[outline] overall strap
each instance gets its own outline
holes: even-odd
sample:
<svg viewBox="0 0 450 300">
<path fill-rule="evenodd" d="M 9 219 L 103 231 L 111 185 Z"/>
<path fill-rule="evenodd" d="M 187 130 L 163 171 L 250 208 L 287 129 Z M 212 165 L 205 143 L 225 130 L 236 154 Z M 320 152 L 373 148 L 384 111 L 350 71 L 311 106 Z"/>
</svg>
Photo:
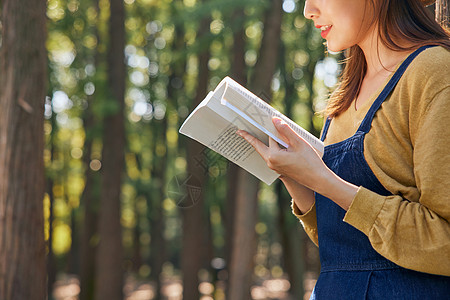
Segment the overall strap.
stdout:
<svg viewBox="0 0 450 300">
<path fill-rule="evenodd" d="M 322 143 L 325 139 L 331 122 L 331 118 L 329 117 L 327 117 L 322 133 L 321 138 Z"/>
<path fill-rule="evenodd" d="M 381 105 L 395 87 L 409 65 L 417 56 L 419 54 L 426 49 L 434 46 L 428 45 L 419 48 L 409 55 L 403 62 L 394 74 L 370 108 L 359 128 L 358 131 L 363 131 L 364 133 L 368 133 L 370 129 L 373 118 L 375 114 Z"/>
</svg>

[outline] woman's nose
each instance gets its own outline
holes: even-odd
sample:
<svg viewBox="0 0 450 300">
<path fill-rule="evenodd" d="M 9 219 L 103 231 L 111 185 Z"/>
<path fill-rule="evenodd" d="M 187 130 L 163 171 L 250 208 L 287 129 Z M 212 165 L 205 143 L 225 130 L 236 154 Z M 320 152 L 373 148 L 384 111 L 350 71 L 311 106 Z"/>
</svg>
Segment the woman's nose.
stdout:
<svg viewBox="0 0 450 300">
<path fill-rule="evenodd" d="M 305 0 L 304 15 L 307 19 L 314 19 L 318 17 L 319 13 L 319 12 L 318 8 L 314 5 L 314 1 L 308 0 L 306 2 Z"/>
</svg>

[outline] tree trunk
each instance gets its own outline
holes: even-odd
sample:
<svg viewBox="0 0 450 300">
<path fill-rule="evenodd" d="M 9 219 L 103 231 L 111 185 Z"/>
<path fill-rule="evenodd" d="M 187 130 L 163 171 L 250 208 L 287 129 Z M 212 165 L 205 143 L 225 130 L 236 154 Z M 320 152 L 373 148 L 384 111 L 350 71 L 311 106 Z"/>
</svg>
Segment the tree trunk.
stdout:
<svg viewBox="0 0 450 300">
<path fill-rule="evenodd" d="M 229 286 L 228 288 L 227 299 L 232 300 L 242 300 L 251 299 L 250 294 L 250 289 L 252 281 L 254 262 L 254 256 L 256 249 L 256 237 L 255 228 L 257 217 L 257 195 L 259 183 L 258 179 L 249 173 L 238 170 L 238 183 L 237 196 L 235 208 L 234 222 L 233 247 L 231 256 Z"/>
<path fill-rule="evenodd" d="M 90 166 L 93 143 L 95 138 L 94 134 L 96 117 L 92 108 L 94 101 L 97 100 L 95 94 L 88 97 L 88 106 L 83 114 L 83 122 L 85 133 L 85 138 L 83 156 L 82 160 L 85 170 L 85 183 L 83 192 L 80 201 L 80 207 L 82 211 L 82 219 L 80 239 L 80 268 L 79 272 L 80 282 L 80 300 L 90 300 L 94 299 L 95 278 L 95 272 L 97 245 L 96 241 L 94 241 L 94 237 L 97 232 L 97 228 L 98 212 L 97 208 L 99 203 L 99 173 L 91 169 Z M 99 66 L 100 54 L 97 46 L 94 51 L 93 55 L 96 68 Z M 97 45 L 100 45 L 100 37 L 97 23 L 93 30 L 98 42 Z M 93 6 L 96 12 L 99 13 L 99 0 L 93 0 Z"/>
<path fill-rule="evenodd" d="M 139 269 L 141 268 L 143 263 L 141 247 L 140 239 L 141 235 L 141 231 L 139 219 L 140 218 L 139 213 L 139 209 L 137 204 L 137 200 L 135 197 L 134 210 L 136 222 L 134 227 L 132 230 L 133 242 L 131 252 L 131 263 L 132 261 L 131 271 L 136 274 L 139 273 Z"/>
<path fill-rule="evenodd" d="M 47 294 L 43 207 L 43 200 L 45 187 L 43 154 L 44 146 L 44 133 L 43 129 L 47 63 L 45 46 L 46 34 L 46 10 L 45 1 L 4 0 L 1 7 L 2 19 L 2 43 L 0 54 L 0 201 L 0 299 L 45 299 Z"/>
<path fill-rule="evenodd" d="M 280 235 L 280 239 L 283 249 L 283 265 L 289 278 L 290 284 L 290 288 L 289 293 L 292 295 L 293 299 L 303 299 L 304 293 L 304 288 L 303 286 L 305 269 L 304 254 L 305 249 L 303 247 L 305 236 L 304 230 L 300 229 L 300 224 L 296 221 L 292 219 L 296 218 L 290 213 L 290 198 L 285 190 L 281 180 L 276 183 L 277 196 L 278 195 L 277 201 L 279 209 L 278 220 Z"/>
<path fill-rule="evenodd" d="M 47 243 L 48 250 L 47 257 L 47 293 L 49 299 L 53 299 L 52 294 L 53 289 L 53 285 L 56 279 L 56 269 L 55 256 L 53 250 L 53 232 L 54 210 L 54 196 L 53 191 L 55 174 L 51 173 L 47 175 L 47 183 L 46 185 L 47 189 L 47 193 L 49 200 L 49 204 L 48 231 L 49 233 Z M 50 120 L 52 129 L 50 135 L 49 145 L 50 157 L 49 159 L 52 164 L 54 156 L 55 148 L 55 139 L 57 127 L 55 114 L 52 111 L 52 115 Z"/>
<path fill-rule="evenodd" d="M 245 30 L 244 25 L 245 15 L 243 10 L 239 9 L 234 13 L 232 22 L 235 24 L 238 24 L 238 30 L 234 33 L 233 38 L 233 46 L 232 73 L 233 79 L 242 85 L 245 86 L 247 82 L 246 74 L 245 51 Z"/>
<path fill-rule="evenodd" d="M 235 206 L 235 221 L 233 239 L 233 248 L 231 256 L 230 269 L 230 275 L 227 299 L 238 300 L 250 299 L 250 291 L 252 280 L 254 260 L 253 259 L 257 246 L 255 228 L 257 220 L 257 197 L 259 184 L 259 180 L 255 177 L 242 169 L 238 170 L 237 194 Z M 260 56 L 255 66 L 254 73 L 250 85 L 250 90 L 264 99 L 268 101 L 270 91 L 271 81 L 276 68 L 280 38 L 280 32 L 282 16 L 282 0 L 273 0 L 270 7 L 264 23 L 264 35 L 261 43 Z"/>
<path fill-rule="evenodd" d="M 83 164 L 85 168 L 85 186 L 81 197 L 80 206 L 83 212 L 83 219 L 81 228 L 80 245 L 80 300 L 92 300 L 94 296 L 95 262 L 95 254 L 97 249 L 97 245 L 93 240 L 94 236 L 97 231 L 97 225 L 98 213 L 96 208 L 98 204 L 98 190 L 97 193 L 99 182 L 98 173 L 94 172 L 89 166 L 91 158 L 93 139 L 92 135 L 93 123 L 93 117 L 91 109 L 92 98 L 89 106 L 85 112 L 84 121 L 84 126 L 86 134 L 86 138 L 84 146 L 83 160 Z"/>
<path fill-rule="evenodd" d="M 187 142 L 187 161 L 188 177 L 193 181 L 190 187 L 186 185 L 189 201 L 192 205 L 183 209 L 182 213 L 183 223 L 181 260 L 183 279 L 183 299 L 188 300 L 195 300 L 199 299 L 199 279 L 198 274 L 203 265 L 203 260 L 206 255 L 203 255 L 204 247 L 201 247 L 204 239 L 206 219 L 204 213 L 204 192 L 207 170 L 204 154 L 205 147 L 196 141 L 189 139 Z M 210 56 L 209 45 L 199 53 L 199 72 L 198 76 L 195 100 L 191 107 L 196 107 L 203 99 L 207 93 L 207 87 L 209 75 L 208 63 Z M 203 38 L 209 30 L 210 17 L 206 17 L 200 22 L 199 39 Z M 193 192 L 192 188 L 197 190 L 198 194 Z"/>
<path fill-rule="evenodd" d="M 99 228 L 100 241 L 97 254 L 96 283 L 95 299 L 123 300 L 123 250 L 120 217 L 121 213 L 120 209 L 121 177 L 124 166 L 124 149 L 125 145 L 124 116 L 125 71 L 124 56 L 125 39 L 124 16 L 124 2 L 120 0 L 110 0 L 110 7 L 111 11 L 109 28 L 108 71 L 108 82 L 112 97 L 108 101 L 115 110 L 105 117 L 104 124 L 104 135 L 102 155 L 102 174 L 99 220 Z"/>
<path fill-rule="evenodd" d="M 447 28 L 449 28 L 450 24 L 450 0 L 437 0 L 435 5 L 436 5 L 435 9 L 436 21 L 443 26 Z"/>
<path fill-rule="evenodd" d="M 228 265 L 231 261 L 231 255 L 233 247 L 234 218 L 235 206 L 237 191 L 237 175 L 240 167 L 229 161 L 227 172 L 227 191 L 224 222 L 225 222 L 226 233 L 225 248 L 225 258 L 228 272 Z M 233 53 L 232 64 L 232 78 L 244 86 L 247 84 L 246 76 L 245 53 L 245 42 L 244 21 L 245 15 L 243 10 L 239 9 L 234 13 L 232 21 L 233 24 L 240 24 L 235 28 L 240 28 L 233 34 L 233 41 L 234 41 L 232 53 Z"/>
<path fill-rule="evenodd" d="M 48 220 L 49 224 L 49 232 L 47 244 L 48 249 L 47 260 L 47 292 L 49 299 L 53 299 L 52 294 L 53 290 L 53 286 L 56 280 L 57 271 L 56 269 L 55 256 L 53 250 L 53 232 L 54 210 L 54 200 L 53 189 L 54 183 L 52 178 L 47 178 L 47 189 L 49 200 L 49 216 Z"/>
<path fill-rule="evenodd" d="M 151 279 L 156 283 L 155 300 L 162 300 L 161 287 L 162 289 L 161 274 L 163 269 L 163 265 L 166 259 L 166 242 L 164 238 L 164 213 L 162 204 L 165 197 L 166 184 L 167 156 L 167 147 L 165 153 L 160 156 L 159 155 L 153 158 L 152 175 L 154 182 L 156 190 L 152 190 L 151 194 L 146 195 L 148 206 L 148 218 L 150 225 L 150 230 L 151 238 L 149 264 L 151 268 Z M 153 119 L 153 152 L 156 156 L 157 151 L 156 150 L 158 144 L 167 145 L 167 129 L 168 123 L 167 116 L 160 123 Z"/>
<path fill-rule="evenodd" d="M 271 6 L 264 23 L 264 35 L 262 39 L 259 55 L 250 84 L 251 91 L 259 96 L 268 102 L 270 93 L 272 79 L 275 72 L 278 61 L 278 55 L 281 38 L 280 36 L 281 32 L 282 10 L 282 0 L 271 0 Z"/>
</svg>

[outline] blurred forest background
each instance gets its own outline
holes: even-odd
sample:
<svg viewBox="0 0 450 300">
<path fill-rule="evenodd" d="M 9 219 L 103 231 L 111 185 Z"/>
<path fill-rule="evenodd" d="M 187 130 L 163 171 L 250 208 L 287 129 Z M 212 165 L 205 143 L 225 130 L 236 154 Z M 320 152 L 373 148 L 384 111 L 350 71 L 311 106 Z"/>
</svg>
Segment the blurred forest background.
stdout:
<svg viewBox="0 0 450 300">
<path fill-rule="evenodd" d="M 289 293 L 293 299 L 301 299 L 306 290 L 310 290 L 319 271 L 317 250 L 305 235 L 300 223 L 290 211 L 290 199 L 279 181 L 268 187 L 208 149 L 178 133 L 178 129 L 188 114 L 224 76 L 231 76 L 316 135 L 322 126 L 322 119 L 313 113 L 323 107 L 323 100 L 335 82 L 338 66 L 335 59 L 326 57 L 320 31 L 303 18 L 303 1 L 231 0 L 127 0 L 123 1 L 91 0 L 49 0 L 47 8 L 48 32 L 49 88 L 45 111 L 45 159 L 47 183 L 44 205 L 49 256 L 49 293 L 69 276 L 76 285 L 68 285 L 76 291 L 81 282 L 81 299 L 113 299 L 99 291 L 104 281 L 108 290 L 115 284 L 118 296 L 123 281 L 125 299 L 213 299 L 244 299 L 287 299 Z M 103 249 L 101 241 L 107 235 L 114 235 L 107 238 Z M 53 293 L 55 298 L 65 289 Z"/>
<path fill-rule="evenodd" d="M 52 0 L 44 1 L 4 0 L 2 6 L 1 107 L 0 134 L 6 137 L 6 124 L 17 124 L 13 139 L 1 142 L 2 157 L 0 194 L 16 198 L 16 213 L 2 216 L 1 256 L 17 259 L 0 261 L 0 269 L 3 279 L 0 298 L 7 299 L 26 285 L 37 287 L 32 293 L 17 299 L 42 299 L 39 294 L 48 293 L 48 299 L 106 299 L 111 300 L 190 299 L 307 299 L 320 269 L 317 249 L 306 236 L 299 222 L 291 213 L 289 196 L 279 180 L 269 187 L 211 151 L 178 133 L 179 127 L 192 109 L 228 74 L 318 137 L 323 120 L 317 112 L 322 110 L 339 72 L 341 55 L 326 52 L 319 30 L 302 15 L 304 0 Z M 36 239 L 13 239 L 20 230 L 38 233 Z M 31 191 L 10 182 L 29 182 L 37 188 Z M 24 145 L 18 153 L 7 152 L 5 146 L 18 145 Z M 39 264 L 38 255 L 46 257 L 47 267 Z M 7 97 L 18 99 L 18 105 L 8 105 Z M 14 82 L 15 89 L 5 90 L 9 79 Z M 7 24 L 14 24 L 23 30 L 7 29 Z M 34 164 L 43 153 L 44 165 Z M 24 266 L 28 264 L 35 266 L 30 274 Z M 46 291 L 38 287 L 47 281 Z M 6 197 L 1 202 L 7 208 Z M 45 235 L 39 238 L 42 227 Z"/>
</svg>

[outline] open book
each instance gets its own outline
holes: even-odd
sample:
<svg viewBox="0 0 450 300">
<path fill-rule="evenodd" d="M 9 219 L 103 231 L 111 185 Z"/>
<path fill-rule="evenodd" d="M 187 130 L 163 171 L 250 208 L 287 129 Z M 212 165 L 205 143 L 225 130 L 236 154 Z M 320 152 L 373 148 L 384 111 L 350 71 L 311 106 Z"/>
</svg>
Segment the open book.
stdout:
<svg viewBox="0 0 450 300">
<path fill-rule="evenodd" d="M 272 117 L 278 117 L 285 121 L 295 132 L 314 147 L 319 154 L 323 156 L 324 145 L 320 140 L 298 125 L 229 77 L 225 77 L 218 85 L 215 90 L 209 93 L 187 118 L 181 127 L 179 132 L 203 144 L 246 170 L 268 185 L 274 182 L 280 175 L 268 168 L 265 162 L 255 150 L 243 138 L 236 134 L 237 129 L 245 130 L 256 137 L 267 145 L 270 137 L 287 149 L 288 146 L 280 137 L 272 122 Z"/>
</svg>

